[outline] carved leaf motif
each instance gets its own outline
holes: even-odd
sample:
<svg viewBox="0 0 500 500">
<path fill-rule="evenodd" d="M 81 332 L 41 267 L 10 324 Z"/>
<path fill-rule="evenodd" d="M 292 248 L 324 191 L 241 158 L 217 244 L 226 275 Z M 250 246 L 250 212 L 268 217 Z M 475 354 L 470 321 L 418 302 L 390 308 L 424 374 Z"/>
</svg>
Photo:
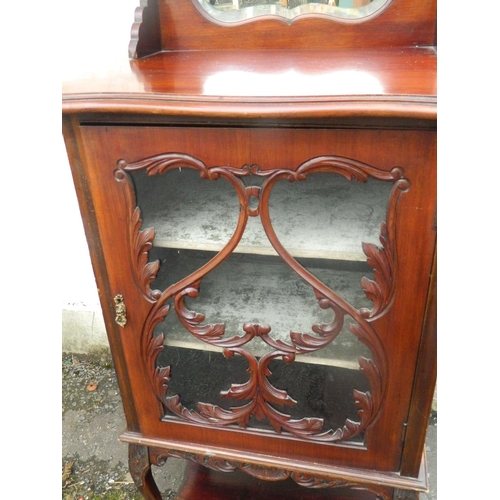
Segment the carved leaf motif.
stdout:
<svg viewBox="0 0 500 500">
<path fill-rule="evenodd" d="M 281 430 L 284 429 L 292 434 L 302 437 L 309 437 L 313 436 L 319 440 L 332 435 L 332 430 L 322 434 L 319 434 L 323 427 L 324 423 L 324 419 L 314 417 L 310 418 L 306 417 L 299 420 L 292 419 L 289 415 L 284 414 L 278 411 L 268 404 L 266 410 L 266 414 L 271 424 L 275 429 L 277 433 L 281 433 Z"/>
<path fill-rule="evenodd" d="M 161 368 L 156 366 L 156 360 L 158 356 L 164 349 L 164 335 L 160 334 L 156 336 L 152 335 L 149 339 L 143 335 L 142 340 L 147 345 L 143 345 L 145 364 L 148 370 L 149 378 L 154 390 L 156 396 L 162 404 L 168 390 L 169 379 L 170 375 L 170 367 Z M 148 331 L 153 332 L 156 325 L 165 319 L 170 309 L 169 305 L 158 306 L 158 302 L 153 308 L 146 322 L 145 327 Z"/>
<path fill-rule="evenodd" d="M 232 345 L 224 349 L 224 356 L 229 357 L 239 354 L 246 358 L 249 364 L 248 372 L 250 376 L 249 380 L 242 384 L 232 384 L 229 390 L 221 392 L 221 396 L 249 402 L 241 406 L 224 409 L 216 405 L 202 402 L 198 403 L 198 413 L 183 407 L 178 396 L 166 398 L 164 404 L 170 411 L 188 421 L 209 423 L 220 426 L 235 425 L 246 428 L 252 415 L 259 420 L 267 419 L 276 432 L 280 433 L 284 430 L 294 435 L 319 441 L 330 442 L 350 439 L 360 434 L 374 417 L 381 403 L 382 381 L 380 373 L 373 361 L 359 357 L 360 368 L 364 372 L 374 391 L 376 404 L 371 394 L 354 390 L 353 394 L 360 418 L 359 423 L 347 419 L 343 428 L 321 432 L 325 421 L 320 418 L 304 418 L 296 421 L 289 415 L 280 412 L 270 405 L 275 404 L 282 406 L 297 404 L 286 392 L 273 386 L 268 379 L 271 374 L 268 366 L 270 361 L 280 356 L 287 362 L 293 361 L 295 354 L 313 350 L 332 341 L 338 334 L 344 322 L 345 311 L 317 291 L 315 292 L 322 308 L 331 307 L 337 313 L 331 324 L 314 326 L 319 338 L 304 334 L 290 334 L 297 352 L 293 352 L 294 347 L 284 344 L 288 350 L 270 352 L 258 360 L 245 350 L 238 347 L 247 335 L 249 339 L 259 335 L 264 341 L 269 340 L 270 326 L 250 323 L 244 323 L 245 336 L 225 340 L 221 338 L 223 333 L 214 329 L 213 325 L 199 326 L 205 316 L 186 310 L 184 303 L 184 296 L 197 297 L 199 282 L 192 287 L 187 287 L 175 297 L 176 310 L 184 319 L 184 326 L 194 335 L 213 345 Z M 355 335 L 374 352 L 381 354 L 372 343 L 375 338 L 368 325 L 352 324 L 350 328 Z"/>
<path fill-rule="evenodd" d="M 153 337 L 149 343 L 147 355 L 150 362 L 149 364 L 153 366 L 154 372 L 152 378 L 155 382 L 156 393 L 160 400 L 163 401 L 167 393 L 170 380 L 170 366 L 166 367 L 156 367 L 155 361 L 158 355 L 164 348 L 163 344 L 164 342 L 164 335 L 160 333 L 160 335 Z"/>
<path fill-rule="evenodd" d="M 194 168 L 200 170 L 202 177 L 207 177 L 208 174 L 206 165 L 201 161 L 189 155 L 177 153 L 168 153 L 154 156 L 140 161 L 128 164 L 123 161 L 119 162 L 120 166 L 125 170 L 130 171 L 146 169 L 147 175 L 149 176 L 160 175 L 175 168 L 182 167 Z"/>
<path fill-rule="evenodd" d="M 191 287 L 186 288 L 176 295 L 174 303 L 177 314 L 180 321 L 185 328 L 197 338 L 208 342 L 212 342 L 215 340 L 220 340 L 224 334 L 225 330 L 224 324 L 211 324 L 200 326 L 205 319 L 205 315 L 196 313 L 187 309 L 185 305 L 185 295 L 194 298 L 198 296 L 199 281 Z"/>
<path fill-rule="evenodd" d="M 132 182 L 128 174 L 119 167 L 114 173 L 115 180 L 125 187 L 126 204 L 128 209 L 129 225 L 129 242 L 132 262 L 134 267 L 134 279 L 140 290 L 149 298 L 153 298 L 156 293 L 151 291 L 150 285 L 156 277 L 160 265 L 160 261 L 148 262 L 148 253 L 151 249 L 155 234 L 153 227 L 141 230 L 142 222 L 140 209 L 136 205 L 135 194 Z M 123 166 L 123 162 L 119 160 L 118 167 Z"/>
<path fill-rule="evenodd" d="M 212 423 L 220 425 L 225 425 L 236 424 L 242 428 L 245 428 L 248 424 L 256 404 L 254 401 L 239 407 L 232 407 L 229 411 L 221 408 L 219 406 L 206 403 L 198 403 L 198 407 L 200 414 L 208 419 Z"/>
<path fill-rule="evenodd" d="M 226 460 L 211 456 L 212 457 L 205 457 L 202 464 L 211 469 L 222 472 L 232 472 L 236 470 L 237 466 L 231 462 Z"/>
<path fill-rule="evenodd" d="M 221 392 L 221 396 L 241 400 L 253 400 L 257 395 L 257 388 L 258 381 L 256 377 L 258 370 L 258 364 L 257 359 L 241 349 L 224 349 L 224 355 L 229 358 L 234 356 L 237 351 L 246 358 L 249 364 L 247 372 L 251 375 L 248 381 L 242 384 L 231 384 L 230 390 Z"/>
<path fill-rule="evenodd" d="M 303 163 L 299 167 L 295 172 L 293 177 L 288 178 L 289 181 L 300 180 L 304 180 L 306 176 L 314 172 L 331 172 L 342 175 L 344 177 L 348 180 L 352 180 L 354 179 L 359 182 L 366 182 L 368 178 L 367 165 L 355 161 L 350 159 L 337 156 L 324 156 L 314 158 Z"/>
<path fill-rule="evenodd" d="M 199 454 L 173 450 L 168 450 L 167 455 L 171 457 L 187 459 L 196 463 L 217 471 L 226 472 L 232 472 L 238 469 L 238 464 L 235 462 L 231 462 L 224 459 L 213 456 L 206 456 Z"/>
<path fill-rule="evenodd" d="M 380 500 L 389 500 L 385 493 L 379 492 L 377 487 L 373 485 L 369 486 L 365 486 L 359 483 L 349 482 L 343 479 L 335 479 L 316 476 L 292 470 L 285 469 L 224 459 L 213 455 L 207 456 L 199 454 L 175 450 L 167 450 L 151 449 L 152 462 L 161 465 L 166 461 L 162 458 L 166 455 L 170 457 L 183 458 L 212 469 L 223 472 L 232 472 L 240 470 L 248 474 L 263 480 L 270 481 L 278 481 L 285 480 L 290 477 L 294 481 L 301 486 L 314 489 L 325 488 L 333 488 L 346 487 L 358 490 L 373 491 Z"/>
<path fill-rule="evenodd" d="M 337 479 L 331 480 L 326 479 L 306 474 L 292 472 L 291 476 L 294 481 L 298 484 L 305 487 L 310 488 L 319 489 L 333 487 L 344 487 L 350 484 L 346 481 Z"/>
<path fill-rule="evenodd" d="M 206 424 L 207 420 L 205 419 L 197 413 L 186 408 L 181 404 L 179 396 L 175 394 L 175 396 L 165 398 L 164 403 L 165 407 L 175 414 L 179 416 L 188 421 L 197 423 Z"/>
<path fill-rule="evenodd" d="M 271 402 L 283 406 L 297 404 L 286 392 L 278 389 L 271 385 L 266 377 L 271 374 L 267 364 L 276 357 L 285 355 L 285 353 L 269 353 L 257 362 L 254 357 L 242 349 L 226 349 L 224 354 L 233 356 L 236 351 L 249 361 L 250 380 L 243 384 L 233 384 L 229 390 L 221 392 L 222 396 L 243 400 L 250 399 L 250 402 L 244 405 L 226 410 L 216 405 L 199 402 L 198 407 L 200 414 L 213 424 L 220 425 L 236 424 L 246 428 L 252 415 L 259 420 L 267 419 L 277 433 L 281 433 L 282 429 L 299 436 L 304 437 L 314 436 L 320 440 L 331 438 L 333 431 L 319 434 L 324 424 L 323 418 L 304 418 L 296 421 L 288 415 L 280 412 L 271 406 Z"/>
<path fill-rule="evenodd" d="M 358 435 L 365 430 L 372 419 L 375 415 L 375 406 L 370 392 L 362 392 L 357 390 L 353 390 L 353 394 L 355 401 L 355 405 L 359 408 L 358 413 L 360 420 L 359 422 L 355 422 L 349 419 L 346 420 L 344 427 L 340 430 L 339 439 L 342 440 L 348 440 Z"/>
<path fill-rule="evenodd" d="M 334 320 L 329 324 L 317 324 L 313 325 L 312 330 L 319 335 L 319 338 L 306 333 L 290 332 L 290 337 L 298 353 L 314 352 L 325 347 L 329 344 L 334 341 L 341 331 L 344 324 L 345 311 L 340 308 L 339 306 L 328 299 L 315 290 L 316 296 L 319 301 L 320 307 L 324 309 L 331 307 L 334 312 Z"/>
<path fill-rule="evenodd" d="M 363 251 L 367 257 L 367 263 L 373 268 L 375 281 L 370 280 L 366 277 L 362 277 L 361 284 L 367 298 L 372 301 L 374 306 L 372 310 L 363 309 L 360 311 L 363 317 L 374 317 L 381 313 L 389 304 L 391 300 L 394 288 L 394 261 L 393 250 L 391 247 L 386 224 L 382 222 L 380 239 L 381 249 L 372 243 L 362 243 L 362 247 Z"/>
<path fill-rule="evenodd" d="M 239 468 L 248 474 L 259 479 L 270 481 L 279 481 L 287 479 L 290 475 L 290 472 L 282 469 L 266 467 L 259 466 L 251 464 L 242 464 Z"/>
<path fill-rule="evenodd" d="M 134 253 L 136 257 L 136 270 L 140 287 L 148 296 L 151 294 L 150 285 L 155 279 L 160 266 L 160 261 L 148 262 L 148 252 L 152 249 L 155 232 L 153 228 L 148 228 L 140 231 L 142 223 L 140 210 L 137 206 L 133 212 L 132 219 L 133 233 L 132 237 L 135 241 L 133 243 Z"/>
<path fill-rule="evenodd" d="M 374 311 L 380 310 L 383 304 L 383 294 L 382 290 L 379 285 L 375 282 L 365 277 L 363 277 L 361 281 L 362 287 L 364 291 L 367 298 L 373 302 L 374 306 Z"/>
<path fill-rule="evenodd" d="M 382 378 L 380 372 L 378 368 L 373 361 L 364 357 L 360 356 L 358 361 L 362 372 L 363 372 L 369 381 L 372 393 L 375 400 L 381 400 L 382 396 Z"/>
</svg>

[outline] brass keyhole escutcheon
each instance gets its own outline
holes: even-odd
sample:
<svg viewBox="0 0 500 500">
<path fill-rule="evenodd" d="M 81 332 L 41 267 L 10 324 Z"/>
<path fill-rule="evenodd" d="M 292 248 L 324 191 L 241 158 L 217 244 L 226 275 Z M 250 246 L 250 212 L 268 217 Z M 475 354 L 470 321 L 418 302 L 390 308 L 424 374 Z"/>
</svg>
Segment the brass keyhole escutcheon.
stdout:
<svg viewBox="0 0 500 500">
<path fill-rule="evenodd" d="M 120 293 L 114 297 L 115 307 L 115 321 L 119 326 L 124 327 L 127 321 L 126 316 L 126 308 L 123 297 Z"/>
</svg>

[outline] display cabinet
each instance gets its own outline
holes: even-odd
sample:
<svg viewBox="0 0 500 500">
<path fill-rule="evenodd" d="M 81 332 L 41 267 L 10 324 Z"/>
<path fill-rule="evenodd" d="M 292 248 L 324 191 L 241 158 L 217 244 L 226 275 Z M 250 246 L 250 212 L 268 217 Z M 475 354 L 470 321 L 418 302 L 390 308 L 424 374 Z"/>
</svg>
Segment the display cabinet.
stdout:
<svg viewBox="0 0 500 500">
<path fill-rule="evenodd" d="M 427 484 L 424 443 L 436 376 L 436 132 L 435 2 L 429 1 L 280 2 L 240 0 L 148 0 L 137 7 L 127 64 L 91 79 L 65 82 L 63 97 L 64 135 L 87 237 L 127 421 L 121 440 L 129 446 L 131 475 L 146 499 L 162 499 L 151 474 L 151 464 L 160 465 L 170 458 L 184 458 L 193 464 L 190 486 L 178 498 L 228 498 L 244 484 L 249 498 L 416 498 Z"/>
</svg>

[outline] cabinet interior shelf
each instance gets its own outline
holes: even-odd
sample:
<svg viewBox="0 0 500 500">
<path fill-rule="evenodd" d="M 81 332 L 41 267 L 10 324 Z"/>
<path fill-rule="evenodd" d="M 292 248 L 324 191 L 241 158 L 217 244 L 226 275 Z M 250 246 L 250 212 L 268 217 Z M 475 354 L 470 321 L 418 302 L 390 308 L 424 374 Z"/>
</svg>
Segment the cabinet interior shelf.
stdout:
<svg viewBox="0 0 500 500">
<path fill-rule="evenodd" d="M 275 232 L 287 251 L 295 257 L 359 261 L 367 261 L 362 249 L 362 242 L 379 244 L 380 224 L 386 220 L 386 209 L 392 183 L 370 179 L 365 183 L 349 181 L 338 174 L 310 174 L 305 181 L 290 183 L 285 180 L 277 182 L 270 195 L 269 208 L 271 219 Z M 212 251 L 220 251 L 230 239 L 236 229 L 239 210 L 239 202 L 235 191 L 229 183 L 222 179 L 215 181 L 201 179 L 198 172 L 188 169 L 179 169 L 160 176 L 149 178 L 142 172 L 133 174 L 138 204 L 142 212 L 143 227 L 155 227 L 154 245 L 158 247 Z M 258 217 L 249 217 L 245 231 L 235 252 L 265 255 L 277 255 L 266 234 Z M 263 182 L 258 177 L 244 182 Z"/>
<path fill-rule="evenodd" d="M 244 335 L 243 324 L 247 322 L 271 325 L 271 338 L 291 344 L 290 331 L 313 334 L 312 325 L 320 323 L 330 323 L 334 316 L 332 309 L 320 309 L 312 288 L 279 258 L 275 257 L 244 254 L 234 254 L 202 279 L 198 297 L 186 300 L 186 307 L 190 310 L 206 315 L 203 324 L 223 323 L 225 327 L 225 338 Z M 300 262 L 312 274 L 318 277 L 337 294 L 356 308 L 373 306 L 365 296 L 361 286 L 361 278 L 365 276 L 372 278 L 371 270 L 367 264 L 353 262 L 344 264 L 330 261 L 305 259 Z M 358 355 L 371 357 L 370 353 L 349 330 L 349 321 L 347 317 L 344 328 L 337 338 L 327 347 L 316 352 L 296 356 L 296 362 L 334 366 L 359 370 Z M 206 252 L 157 249 L 150 256 L 160 259 L 162 265 L 157 278 L 152 286 L 163 290 L 183 277 L 199 268 L 214 255 Z M 156 328 L 165 334 L 165 346 L 220 352 L 221 348 L 199 340 L 193 336 L 181 325 L 172 307 L 165 321 Z M 274 350 L 257 337 L 244 347 L 257 357 Z"/>
</svg>

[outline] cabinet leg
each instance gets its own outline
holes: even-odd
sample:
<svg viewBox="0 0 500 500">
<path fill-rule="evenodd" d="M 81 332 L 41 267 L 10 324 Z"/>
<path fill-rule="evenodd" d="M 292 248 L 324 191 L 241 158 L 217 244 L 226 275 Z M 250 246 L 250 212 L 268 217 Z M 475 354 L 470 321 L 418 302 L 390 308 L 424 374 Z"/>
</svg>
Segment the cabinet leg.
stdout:
<svg viewBox="0 0 500 500">
<path fill-rule="evenodd" d="M 144 446 L 133 444 L 129 444 L 129 466 L 130 472 L 136 486 L 146 500 L 162 500 L 160 492 L 153 478 L 151 470 L 151 465 L 148 448 Z"/>
</svg>

